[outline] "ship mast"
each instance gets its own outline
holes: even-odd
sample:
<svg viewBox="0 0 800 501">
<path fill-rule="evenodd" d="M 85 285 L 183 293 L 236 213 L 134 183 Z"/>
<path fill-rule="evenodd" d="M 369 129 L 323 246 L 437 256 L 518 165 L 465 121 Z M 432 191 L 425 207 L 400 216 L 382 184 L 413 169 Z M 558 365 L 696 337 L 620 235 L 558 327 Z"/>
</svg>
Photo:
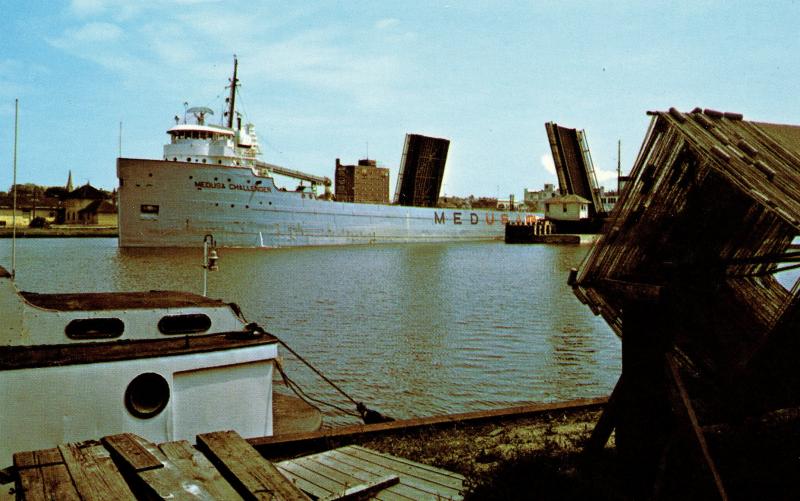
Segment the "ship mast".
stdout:
<svg viewBox="0 0 800 501">
<path fill-rule="evenodd" d="M 234 65 L 233 78 L 231 79 L 230 92 L 230 96 L 228 100 L 229 107 L 227 113 L 227 127 L 231 129 L 233 128 L 233 118 L 235 106 L 235 95 L 236 87 L 238 82 L 237 78 L 238 60 L 234 54 Z"/>
</svg>

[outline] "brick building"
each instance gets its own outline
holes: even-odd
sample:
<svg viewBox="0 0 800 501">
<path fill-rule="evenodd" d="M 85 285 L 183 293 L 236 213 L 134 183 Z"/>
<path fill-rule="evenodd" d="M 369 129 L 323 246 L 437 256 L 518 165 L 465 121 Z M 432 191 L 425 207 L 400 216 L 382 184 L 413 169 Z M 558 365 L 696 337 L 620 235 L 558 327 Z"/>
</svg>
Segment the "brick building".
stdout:
<svg viewBox="0 0 800 501">
<path fill-rule="evenodd" d="M 389 168 L 378 167 L 375 160 L 363 159 L 359 160 L 357 165 L 343 165 L 337 157 L 335 175 L 335 196 L 338 201 L 362 203 L 370 203 L 389 204 Z"/>
</svg>

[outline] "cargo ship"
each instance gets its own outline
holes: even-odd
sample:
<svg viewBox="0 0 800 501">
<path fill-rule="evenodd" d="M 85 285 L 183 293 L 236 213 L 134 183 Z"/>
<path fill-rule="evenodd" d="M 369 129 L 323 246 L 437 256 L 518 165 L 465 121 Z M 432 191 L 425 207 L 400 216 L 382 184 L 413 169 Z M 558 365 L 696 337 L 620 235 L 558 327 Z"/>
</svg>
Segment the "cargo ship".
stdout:
<svg viewBox="0 0 800 501">
<path fill-rule="evenodd" d="M 234 60 L 234 69 L 222 125 L 208 124 L 206 118 L 214 112 L 206 107 L 187 108 L 182 120 L 176 116 L 174 125 L 167 132 L 171 140 L 164 146 L 162 159 L 117 158 L 119 237 L 119 247 L 197 247 L 207 234 L 213 235 L 218 247 L 277 247 L 456 241 L 503 240 L 505 222 L 533 222 L 537 216 L 532 213 L 479 209 L 458 209 L 408 205 L 397 203 L 354 203 L 333 199 L 330 179 L 262 161 L 254 124 L 244 124 L 236 115 L 237 64 Z M 276 185 L 275 174 L 299 180 L 301 185 L 295 189 L 287 189 Z M 324 194 L 316 193 L 321 186 Z"/>
</svg>

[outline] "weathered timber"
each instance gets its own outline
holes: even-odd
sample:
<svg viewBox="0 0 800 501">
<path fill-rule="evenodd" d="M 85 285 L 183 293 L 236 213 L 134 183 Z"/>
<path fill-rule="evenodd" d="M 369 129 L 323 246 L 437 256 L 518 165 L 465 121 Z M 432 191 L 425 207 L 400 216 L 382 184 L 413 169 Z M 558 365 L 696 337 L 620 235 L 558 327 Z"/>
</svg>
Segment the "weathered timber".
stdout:
<svg viewBox="0 0 800 501">
<path fill-rule="evenodd" d="M 163 463 L 142 444 L 135 435 L 128 433 L 113 435 L 105 437 L 101 440 L 104 444 L 112 453 L 116 453 L 125 464 L 135 472 L 158 468 L 163 468 Z"/>
<path fill-rule="evenodd" d="M 348 490 L 348 486 L 360 485 L 376 487 L 391 478 L 397 478 L 376 496 L 380 499 L 462 499 L 465 478 L 458 474 L 406 459 L 352 445 L 296 459 L 284 460 L 276 465 L 299 486 L 314 496 L 321 499 L 331 498 L 336 500 L 335 495 Z"/>
<path fill-rule="evenodd" d="M 591 435 L 584 447 L 584 453 L 588 458 L 595 455 L 604 448 L 610 437 L 616 425 L 617 416 L 620 411 L 619 406 L 620 395 L 622 392 L 623 380 L 621 376 L 617 382 L 600 417 L 595 425 Z"/>
<path fill-rule="evenodd" d="M 361 499 L 374 493 L 396 484 L 400 481 L 398 475 L 387 475 L 376 480 L 348 488 L 341 492 L 335 493 L 320 499 L 320 501 L 344 501 Z"/>
<path fill-rule="evenodd" d="M 800 127 L 747 121 L 739 114 L 698 108 L 687 114 L 674 110 L 647 113 L 653 117 L 624 190 L 614 210 L 614 219 L 569 282 L 578 298 L 603 318 L 622 339 L 622 370 L 625 383 L 620 390 L 619 402 L 612 405 L 618 450 L 633 487 L 631 495 L 640 497 L 678 487 L 686 489 L 683 493 L 669 491 L 669 495 L 694 495 L 706 488 L 667 477 L 686 473 L 684 454 L 700 457 L 711 478 L 717 498 L 727 498 L 723 485 L 738 480 L 735 472 L 727 481 L 725 468 L 718 469 L 700 431 L 706 423 L 733 423 L 779 408 L 800 406 L 800 377 L 795 364 L 800 355 L 800 279 L 780 273 L 795 268 L 794 240 L 800 232 Z M 691 400 L 671 357 L 672 352 L 679 352 L 692 376 Z M 746 469 L 747 457 L 725 462 L 728 470 Z M 599 426 L 588 453 L 605 437 L 605 426 Z"/>
<path fill-rule="evenodd" d="M 188 353 L 199 353 L 276 343 L 277 339 L 272 335 L 264 333 L 256 335 L 241 332 L 185 336 L 151 340 L 117 340 L 112 343 L 104 342 L 89 342 L 58 345 L 22 346 L 0 346 L 0 370 L 71 365 L 95 362 L 103 362 L 125 360 L 138 358 L 157 357 Z"/>
<path fill-rule="evenodd" d="M 53 448 L 45 450 L 14 454 L 14 464 L 18 472 L 18 495 L 31 500 L 50 500 L 55 499 L 68 501 L 81 499 L 70 478 L 68 470 L 58 449 Z"/>
<path fill-rule="evenodd" d="M 197 435 L 197 445 L 220 471 L 223 475 L 245 499 L 270 499 L 275 498 L 288 500 L 305 500 L 309 499 L 303 492 L 285 478 L 270 462 L 265 459 L 242 438 L 236 432 L 230 431 Z"/>
<path fill-rule="evenodd" d="M 13 472 L 16 482 L 17 498 L 21 500 L 65 499 L 69 500 L 238 499 L 305 500 L 311 499 L 299 489 L 305 490 L 317 499 L 364 499 L 368 497 L 383 500 L 431 499 L 461 499 L 465 477 L 453 472 L 361 447 L 351 446 L 282 462 L 277 467 L 265 459 L 235 432 L 217 432 L 197 436 L 198 448 L 194 448 L 185 440 L 156 445 L 132 433 L 109 436 L 97 441 L 63 444 L 56 448 L 15 454 Z"/>
<path fill-rule="evenodd" d="M 270 455 L 278 455 L 284 453 L 294 453 L 305 450 L 326 448 L 332 441 L 343 445 L 354 439 L 395 432 L 406 432 L 426 428 L 446 427 L 461 424 L 488 422 L 513 417 L 534 416 L 556 411 L 601 408 L 609 400 L 603 396 L 598 398 L 578 399 L 567 402 L 532 404 L 498 409 L 398 420 L 390 422 L 365 425 L 355 425 L 307 433 L 293 433 L 269 437 L 257 437 L 246 439 L 250 444 L 261 452 Z"/>
<path fill-rule="evenodd" d="M 192 479 L 202 485 L 205 490 L 215 499 L 224 499 L 228 500 L 241 499 L 239 495 L 207 458 L 186 440 L 162 443 L 158 447 L 168 460 L 172 462 L 180 471 L 183 477 Z"/>
<path fill-rule="evenodd" d="M 712 478 L 719 499 L 727 501 L 728 497 L 720 475 L 711 454 L 690 399 L 683 383 L 678 365 L 673 355 L 668 353 L 665 358 L 668 372 L 676 395 L 674 408 L 680 417 L 690 435 L 696 444 L 702 457 L 702 463 Z"/>
<path fill-rule="evenodd" d="M 167 458 L 155 445 L 144 439 L 132 434 L 124 434 L 111 437 L 104 437 L 103 442 L 110 450 L 120 466 L 122 473 L 127 476 L 129 484 L 133 486 L 137 496 L 149 499 L 213 499 L 212 495 L 205 487 L 202 481 L 193 476 L 185 476 L 184 471 Z"/>
<path fill-rule="evenodd" d="M 92 443 L 59 445 L 58 449 L 63 457 L 70 476 L 81 499 L 85 501 L 100 501 L 112 499 L 122 501 L 135 499 L 123 477 L 114 464 L 108 451 L 96 442 Z"/>
</svg>

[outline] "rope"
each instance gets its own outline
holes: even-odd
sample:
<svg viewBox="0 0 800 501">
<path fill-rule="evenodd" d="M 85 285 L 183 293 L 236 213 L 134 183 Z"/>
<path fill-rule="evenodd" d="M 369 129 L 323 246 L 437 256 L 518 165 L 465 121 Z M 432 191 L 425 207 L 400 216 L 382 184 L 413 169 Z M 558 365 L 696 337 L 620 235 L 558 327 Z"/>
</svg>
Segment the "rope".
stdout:
<svg viewBox="0 0 800 501">
<path fill-rule="evenodd" d="M 331 380 L 323 374 L 309 362 L 285 343 L 282 339 L 276 337 L 277 341 L 296 358 L 304 364 L 336 390 L 348 400 L 355 405 L 357 413 L 352 412 L 327 402 L 312 397 L 307 394 L 293 381 L 289 378 L 278 364 L 276 365 L 288 387 L 300 398 L 310 405 L 318 410 L 318 408 L 309 402 L 309 400 L 317 403 L 331 407 L 345 414 L 361 418 L 366 424 L 393 421 L 394 419 L 388 416 L 385 416 L 378 412 L 367 408 L 363 402 L 359 402 L 354 399 Z M 245 325 L 245 329 L 252 333 L 267 332 L 255 323 Z"/>
<path fill-rule="evenodd" d="M 322 412 L 318 407 L 311 402 L 331 407 L 345 414 L 356 417 L 361 417 L 360 414 L 333 404 L 313 397 L 309 395 L 294 381 L 285 373 L 280 363 L 276 363 L 275 365 L 286 385 L 296 396 L 318 411 Z"/>
<path fill-rule="evenodd" d="M 302 362 L 329 384 L 346 398 L 352 403 L 357 406 L 360 404 L 349 395 L 332 381 L 323 374 L 306 360 L 296 352 L 292 349 L 282 340 L 278 338 L 278 342 L 300 361 Z"/>
</svg>

